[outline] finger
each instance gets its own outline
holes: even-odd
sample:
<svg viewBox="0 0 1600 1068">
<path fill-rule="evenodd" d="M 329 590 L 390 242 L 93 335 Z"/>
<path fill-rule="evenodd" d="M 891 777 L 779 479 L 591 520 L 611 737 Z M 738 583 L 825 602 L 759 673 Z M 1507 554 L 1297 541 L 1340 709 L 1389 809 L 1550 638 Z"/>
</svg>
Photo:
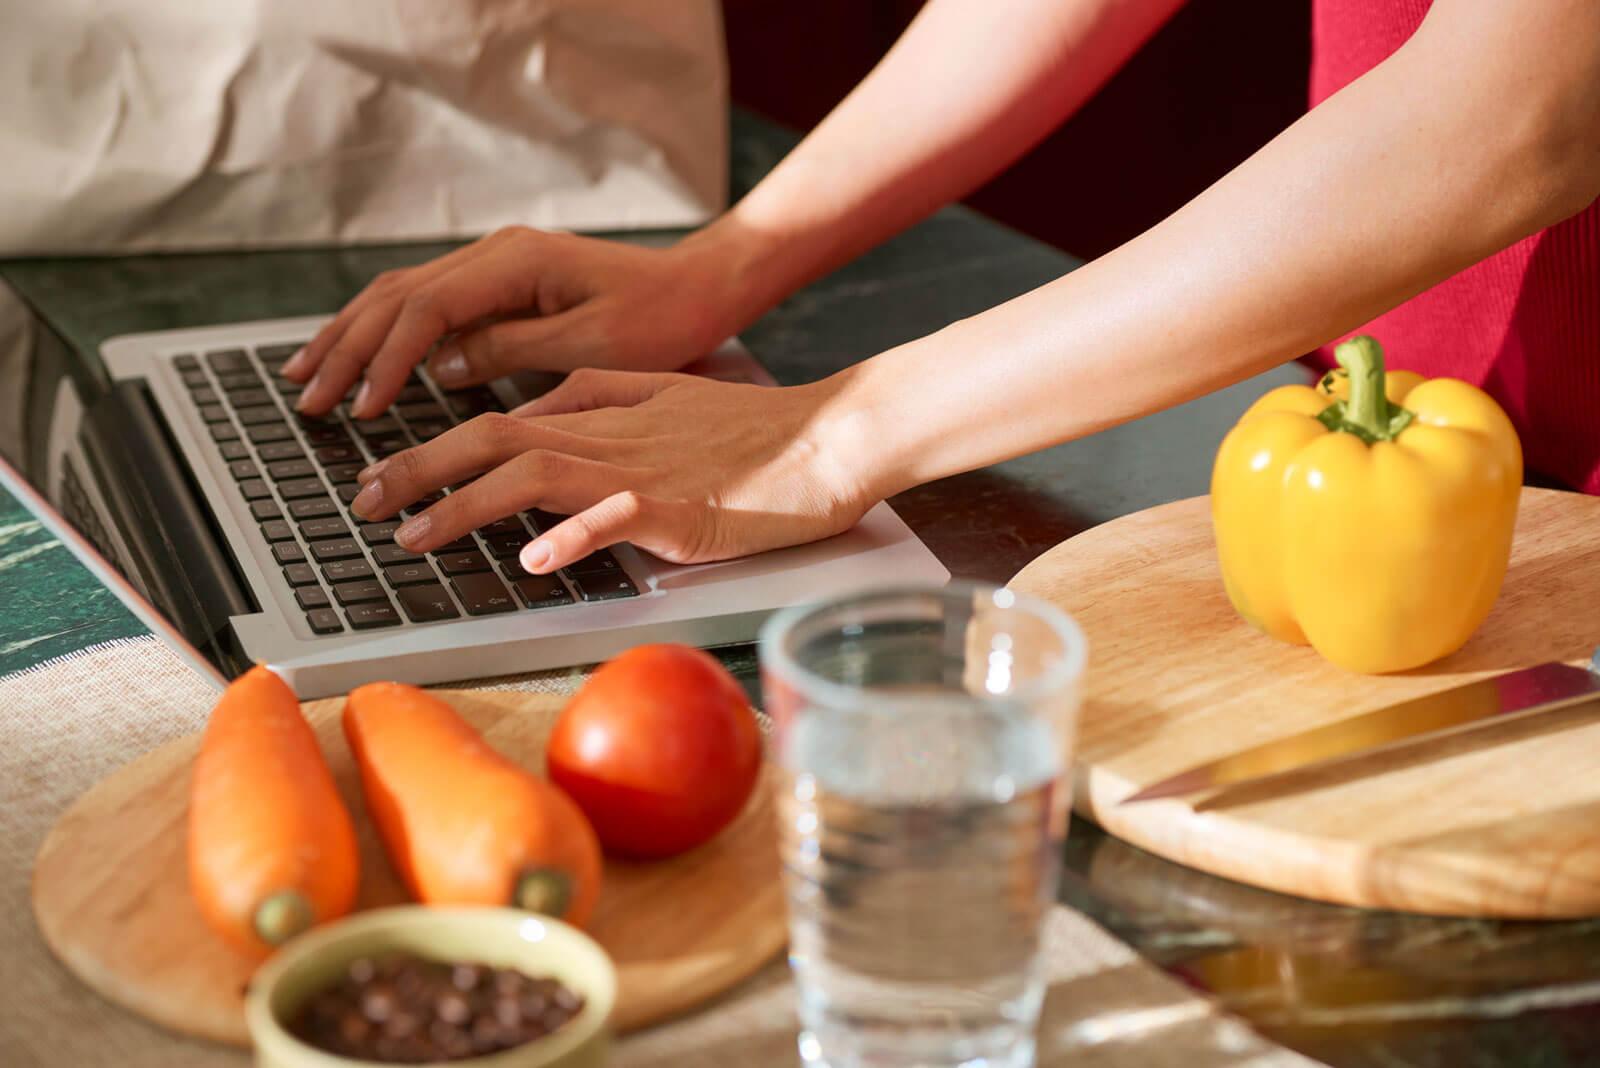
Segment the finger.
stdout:
<svg viewBox="0 0 1600 1068">
<path fill-rule="evenodd" d="M 343 399 L 359 376 L 367 355 L 379 345 L 396 313 L 393 300 L 388 303 L 373 303 L 349 325 L 331 350 L 327 352 L 296 403 L 296 409 L 304 414 L 316 416 L 325 414 Z"/>
<path fill-rule="evenodd" d="M 651 398 L 666 388 L 689 377 L 681 374 L 661 372 L 640 372 L 581 368 L 570 373 L 559 386 L 545 394 L 514 409 L 510 414 L 522 418 L 574 413 L 609 407 L 631 407 Z"/>
<path fill-rule="evenodd" d="M 525 509 L 546 507 L 566 510 L 582 508 L 613 491 L 620 484 L 621 474 L 611 465 L 554 450 L 536 449 L 521 453 L 458 491 L 452 492 L 395 531 L 396 542 L 412 552 L 426 552 L 450 542 L 486 524 Z"/>
<path fill-rule="evenodd" d="M 414 287 L 483 254 L 514 236 L 517 228 L 505 228 L 423 264 L 386 271 L 379 274 L 354 298 L 298 353 L 283 368 L 284 375 L 294 381 L 305 381 L 317 370 L 357 317 L 377 303 L 391 303 L 400 295 Z"/>
<path fill-rule="evenodd" d="M 709 559 L 708 548 L 712 541 L 704 534 L 711 519 L 708 510 L 684 502 L 668 501 L 627 490 L 609 496 L 544 532 L 521 551 L 519 562 L 529 573 L 548 573 L 617 542 L 628 541 L 671 562 L 694 563 Z"/>
<path fill-rule="evenodd" d="M 483 383 L 520 370 L 564 370 L 582 347 L 573 343 L 572 312 L 546 317 L 505 321 L 459 334 L 443 344 L 428 358 L 426 366 L 430 375 L 443 389 L 456 389 Z"/>
<path fill-rule="evenodd" d="M 453 428 L 433 440 L 391 456 L 361 471 L 357 477 L 364 487 L 350 505 L 358 517 L 369 520 L 385 519 L 410 503 L 442 487 L 457 483 L 498 465 L 538 445 L 553 432 L 525 420 L 519 420 L 500 413 L 487 413 Z"/>
</svg>

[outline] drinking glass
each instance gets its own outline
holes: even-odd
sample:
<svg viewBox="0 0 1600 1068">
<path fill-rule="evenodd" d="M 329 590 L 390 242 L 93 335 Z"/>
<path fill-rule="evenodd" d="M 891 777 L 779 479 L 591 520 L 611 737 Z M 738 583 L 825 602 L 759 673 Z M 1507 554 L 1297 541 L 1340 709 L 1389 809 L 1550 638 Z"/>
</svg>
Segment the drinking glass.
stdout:
<svg viewBox="0 0 1600 1068">
<path fill-rule="evenodd" d="M 1041 924 L 1055 897 L 1070 802 L 1070 767 L 1086 644 L 1079 628 L 1058 609 L 1005 589 L 958 584 L 947 587 L 885 589 L 783 611 L 766 623 L 760 646 L 765 703 L 774 723 L 774 756 L 781 774 L 779 809 L 791 939 L 790 960 L 799 995 L 801 1060 L 828 1068 L 1024 1068 L 1032 1064 L 1043 986 L 1040 955 Z"/>
</svg>

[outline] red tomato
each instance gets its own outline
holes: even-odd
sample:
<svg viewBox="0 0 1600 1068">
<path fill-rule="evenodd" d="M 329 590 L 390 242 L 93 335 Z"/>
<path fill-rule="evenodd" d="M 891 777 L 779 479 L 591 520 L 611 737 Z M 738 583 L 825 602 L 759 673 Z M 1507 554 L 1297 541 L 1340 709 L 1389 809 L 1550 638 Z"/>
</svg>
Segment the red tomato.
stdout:
<svg viewBox="0 0 1600 1068">
<path fill-rule="evenodd" d="M 743 691 L 718 661 L 703 651 L 679 645 L 660 644 L 636 647 L 601 666 L 562 712 L 547 745 L 548 776 L 570 795 L 589 818 L 606 849 L 620 856 L 648 859 L 668 857 L 710 840 L 741 812 L 759 777 L 762 754 L 760 733 Z"/>
</svg>

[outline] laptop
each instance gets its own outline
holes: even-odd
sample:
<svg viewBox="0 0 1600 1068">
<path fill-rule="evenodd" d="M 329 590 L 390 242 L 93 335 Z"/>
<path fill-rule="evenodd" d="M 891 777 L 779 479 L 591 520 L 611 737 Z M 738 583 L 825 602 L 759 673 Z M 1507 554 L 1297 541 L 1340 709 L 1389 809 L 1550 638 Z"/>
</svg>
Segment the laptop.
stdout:
<svg viewBox="0 0 1600 1068">
<path fill-rule="evenodd" d="M 552 576 L 528 576 L 516 562 L 519 548 L 558 517 L 536 511 L 510 515 L 430 554 L 410 554 L 393 542 L 394 523 L 364 523 L 350 512 L 357 470 L 485 412 L 506 410 L 554 386 L 559 376 L 529 374 L 462 391 L 443 391 L 419 368 L 390 412 L 375 421 L 352 422 L 344 405 L 326 420 L 303 420 L 292 411 L 299 387 L 278 374 L 286 361 L 326 320 L 298 318 L 125 335 L 104 342 L 97 361 L 75 352 L 39 316 L 32 316 L 0 363 L 9 414 L 0 409 L 0 477 L 148 626 L 220 684 L 257 662 L 269 664 L 304 698 L 332 695 L 377 678 L 425 684 L 598 662 L 638 643 L 669 641 L 711 647 L 749 642 L 769 613 L 791 604 L 838 595 L 885 582 L 944 583 L 950 575 L 887 504 L 877 505 L 854 529 L 824 541 L 721 563 L 675 566 L 625 544 L 602 550 Z M 735 339 L 687 370 L 724 379 L 773 384 L 771 377 Z M 5 293 L 0 312 L 22 301 Z"/>
</svg>

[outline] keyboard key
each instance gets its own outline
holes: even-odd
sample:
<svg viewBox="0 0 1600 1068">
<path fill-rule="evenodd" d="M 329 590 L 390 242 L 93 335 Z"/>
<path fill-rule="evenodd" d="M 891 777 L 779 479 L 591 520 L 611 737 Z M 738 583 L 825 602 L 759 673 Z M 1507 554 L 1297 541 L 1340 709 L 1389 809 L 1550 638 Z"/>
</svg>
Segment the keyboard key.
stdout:
<svg viewBox="0 0 1600 1068">
<path fill-rule="evenodd" d="M 315 455 L 318 461 L 324 464 L 335 464 L 361 461 L 363 456 L 351 445 L 330 445 L 315 449 Z"/>
<path fill-rule="evenodd" d="M 301 425 L 307 441 L 313 446 L 326 446 L 341 445 L 349 447 L 351 443 L 349 436 L 341 425 L 331 421 L 302 418 Z"/>
<path fill-rule="evenodd" d="M 283 422 L 282 414 L 276 406 L 268 405 L 260 405 L 249 407 L 239 407 L 235 413 L 241 423 L 246 426 L 255 426 Z"/>
<path fill-rule="evenodd" d="M 272 549 L 273 555 L 278 564 L 284 566 L 304 562 L 306 558 L 304 553 L 297 542 L 283 542 L 273 545 Z"/>
<path fill-rule="evenodd" d="M 214 373 L 219 375 L 227 373 L 241 372 L 252 369 L 249 359 L 245 352 L 239 349 L 229 349 L 210 352 L 206 354 L 206 361 Z"/>
<path fill-rule="evenodd" d="M 470 536 L 463 536 L 432 551 L 436 555 L 450 553 L 476 551 L 476 544 Z"/>
<path fill-rule="evenodd" d="M 241 408 L 264 405 L 276 408 L 272 401 L 272 394 L 267 389 L 258 387 L 254 388 L 229 391 L 229 399 L 236 407 Z"/>
<path fill-rule="evenodd" d="M 394 532 L 400 525 L 399 521 L 386 521 L 388 522 L 364 524 L 360 529 L 363 540 L 369 545 L 376 545 L 392 542 L 394 538 Z"/>
<path fill-rule="evenodd" d="M 526 536 L 525 526 L 514 516 L 508 516 L 487 524 L 479 528 L 477 533 L 487 538 L 494 535 L 511 533 L 520 536 Z"/>
<path fill-rule="evenodd" d="M 573 596 L 560 579 L 553 575 L 525 575 L 512 581 L 513 588 L 524 605 L 529 608 L 550 607 L 574 603 Z"/>
<path fill-rule="evenodd" d="M 336 560 L 358 558 L 363 555 L 359 545 L 352 537 L 315 542 L 311 548 L 312 556 L 320 563 Z"/>
<path fill-rule="evenodd" d="M 391 585 L 397 587 L 436 582 L 437 577 L 430 564 L 423 560 L 413 562 L 396 564 L 384 568 L 384 576 Z"/>
<path fill-rule="evenodd" d="M 414 436 L 420 441 L 430 441 L 449 430 L 453 424 L 445 420 L 418 420 L 408 423 L 409 428 Z"/>
<path fill-rule="evenodd" d="M 209 424 L 219 424 L 228 422 L 229 417 L 226 407 L 216 403 L 201 404 L 199 411 L 203 420 Z"/>
<path fill-rule="evenodd" d="M 284 515 L 276 502 L 271 500 L 260 500 L 251 503 L 250 510 L 253 517 L 259 522 L 265 522 L 269 520 L 281 519 Z"/>
<path fill-rule="evenodd" d="M 358 495 L 363 487 L 353 482 L 340 483 L 336 488 L 336 493 L 341 501 L 347 505 L 351 504 Z"/>
<path fill-rule="evenodd" d="M 248 428 L 247 435 L 252 443 L 257 445 L 292 440 L 293 432 L 286 423 L 279 422 L 264 425 L 252 426 Z"/>
<path fill-rule="evenodd" d="M 568 517 L 536 509 L 523 513 L 524 518 L 531 524 L 536 531 L 541 533 L 549 531 Z"/>
<path fill-rule="evenodd" d="M 232 461 L 246 459 L 250 456 L 249 449 L 240 441 L 235 440 L 219 443 L 219 451 L 225 460 Z"/>
<path fill-rule="evenodd" d="M 261 524 L 260 530 L 267 541 L 272 543 L 286 541 L 291 541 L 295 538 L 292 526 L 287 521 L 280 519 L 274 519 Z"/>
<path fill-rule="evenodd" d="M 287 361 L 304 346 L 305 342 L 288 342 L 259 346 L 256 350 L 257 357 L 265 364 L 269 366 L 280 366 Z"/>
<path fill-rule="evenodd" d="M 352 420 L 353 427 L 362 437 L 367 438 L 377 437 L 399 433 L 402 428 L 400 422 L 392 416 L 381 416 L 375 419 L 365 420 Z"/>
<path fill-rule="evenodd" d="M 607 550 L 601 549 L 567 565 L 564 570 L 575 575 L 607 575 L 621 572 L 620 562 Z"/>
<path fill-rule="evenodd" d="M 398 591 L 397 596 L 406 615 L 413 622 L 419 623 L 458 618 L 459 613 L 444 587 L 436 582 L 431 584 L 409 586 Z"/>
<path fill-rule="evenodd" d="M 484 541 L 491 555 L 500 560 L 516 557 L 524 546 L 531 540 L 530 536 L 524 533 L 486 535 Z"/>
<path fill-rule="evenodd" d="M 609 574 L 597 575 L 571 576 L 581 598 L 586 602 L 603 601 L 633 597 L 639 595 L 639 590 L 625 574 L 615 572 Z"/>
<path fill-rule="evenodd" d="M 341 582 L 333 586 L 334 595 L 342 606 L 375 601 L 387 601 L 387 596 L 381 583 L 374 579 Z"/>
<path fill-rule="evenodd" d="M 304 390 L 304 385 L 287 379 L 275 378 L 273 384 L 279 394 L 287 403 L 292 405 Z"/>
<path fill-rule="evenodd" d="M 401 563 L 408 563 L 422 560 L 424 558 L 419 554 L 413 553 L 396 544 L 384 544 L 376 547 L 373 551 L 374 559 L 382 566 Z"/>
<path fill-rule="evenodd" d="M 238 431 L 231 422 L 219 424 L 214 424 L 209 427 L 210 434 L 215 442 L 221 443 L 238 440 L 240 436 Z"/>
<path fill-rule="evenodd" d="M 246 389 L 261 388 L 262 382 L 260 377 L 254 370 L 219 375 L 217 379 L 218 385 L 225 391 L 231 393 Z"/>
<path fill-rule="evenodd" d="M 300 535 L 308 541 L 317 541 L 333 538 L 347 538 L 350 534 L 350 529 L 343 519 L 336 516 L 309 519 L 299 525 Z"/>
<path fill-rule="evenodd" d="M 282 481 L 278 485 L 278 490 L 286 500 L 326 495 L 326 489 L 320 478 L 310 477 Z"/>
<path fill-rule="evenodd" d="M 427 402 L 432 404 L 433 396 L 426 386 L 419 382 L 406 385 L 397 396 L 396 404 L 409 405 Z"/>
<path fill-rule="evenodd" d="M 196 370 L 181 373 L 180 377 L 186 387 L 190 389 L 192 395 L 197 391 L 209 388 L 210 381 L 203 371 Z M 214 400 L 201 402 L 196 400 L 201 403 L 214 403 Z"/>
<path fill-rule="evenodd" d="M 516 606 L 503 584 L 491 573 L 481 572 L 461 575 L 451 580 L 451 585 L 469 615 L 478 616 L 513 611 Z"/>
<path fill-rule="evenodd" d="M 302 609 L 309 610 L 329 607 L 330 602 L 326 593 L 320 586 L 313 585 L 295 590 L 295 599 Z"/>
<path fill-rule="evenodd" d="M 487 388 L 479 386 L 446 394 L 446 401 L 452 413 L 462 420 L 467 420 L 479 414 L 504 410 L 495 394 Z"/>
<path fill-rule="evenodd" d="M 316 472 L 316 467 L 302 456 L 296 459 L 280 461 L 268 464 L 267 469 L 268 475 L 276 481 L 291 479 L 300 479 L 315 476 Z"/>
<path fill-rule="evenodd" d="M 351 462 L 330 465 L 325 467 L 324 472 L 333 483 L 351 482 L 355 481 L 356 477 L 365 465 L 360 462 Z"/>
<path fill-rule="evenodd" d="M 307 621 L 314 634 L 326 634 L 342 632 L 343 626 L 336 611 L 330 608 L 324 608 L 307 613 Z"/>
<path fill-rule="evenodd" d="M 424 403 L 405 403 L 403 397 L 393 410 L 409 423 L 418 420 L 448 420 L 448 415 L 444 408 L 430 398 Z"/>
<path fill-rule="evenodd" d="M 270 488 L 266 482 L 258 479 L 247 479 L 239 482 L 239 489 L 247 501 L 257 501 L 271 498 L 272 494 Z"/>
<path fill-rule="evenodd" d="M 240 481 L 260 478 L 259 470 L 254 463 L 248 460 L 239 460 L 229 464 L 230 475 Z"/>
<path fill-rule="evenodd" d="M 326 497 L 301 499 L 289 502 L 288 507 L 289 514 L 297 520 L 303 520 L 338 515 L 339 511 L 338 507 L 331 498 Z"/>
<path fill-rule="evenodd" d="M 411 446 L 409 439 L 400 434 L 390 434 L 365 438 L 366 445 L 378 458 L 385 458 L 405 450 Z"/>
<path fill-rule="evenodd" d="M 356 558 L 332 561 L 322 565 L 322 574 L 330 583 L 334 583 L 374 578 L 374 570 L 365 559 Z"/>
<path fill-rule="evenodd" d="M 307 563 L 296 563 L 283 568 L 283 573 L 287 582 L 293 587 L 316 585 L 318 580 L 314 569 Z"/>
<path fill-rule="evenodd" d="M 304 455 L 298 443 L 293 441 L 285 441 L 262 445 L 258 450 L 258 455 L 263 462 L 271 462 L 296 459 L 303 459 Z"/>
<path fill-rule="evenodd" d="M 346 615 L 352 627 L 358 630 L 397 625 L 401 622 L 399 615 L 392 604 L 385 600 L 380 602 L 373 602 L 354 605 L 346 610 Z"/>
<path fill-rule="evenodd" d="M 198 360 L 193 354 L 184 354 L 173 357 L 172 362 L 174 367 L 181 372 L 192 372 L 200 370 L 200 365 Z"/>
<path fill-rule="evenodd" d="M 491 566 L 487 558 L 480 552 L 474 550 L 462 552 L 453 552 L 434 556 L 444 574 L 450 576 L 489 571 Z"/>
</svg>

